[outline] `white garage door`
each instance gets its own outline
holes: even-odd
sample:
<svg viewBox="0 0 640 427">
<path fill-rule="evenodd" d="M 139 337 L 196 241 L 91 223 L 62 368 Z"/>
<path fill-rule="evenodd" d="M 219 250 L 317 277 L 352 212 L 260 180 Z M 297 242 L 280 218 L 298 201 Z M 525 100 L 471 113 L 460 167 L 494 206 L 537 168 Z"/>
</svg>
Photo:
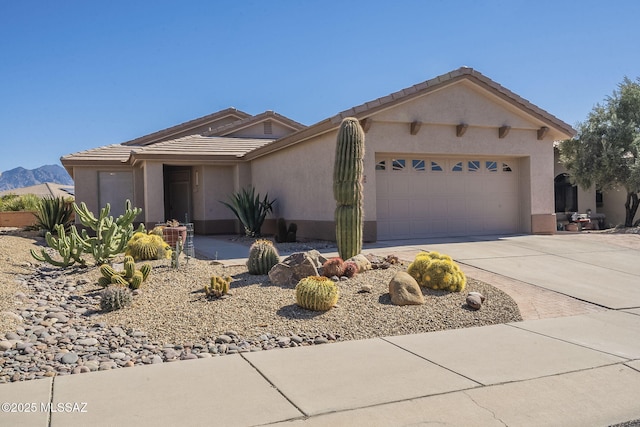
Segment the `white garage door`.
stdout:
<svg viewBox="0 0 640 427">
<path fill-rule="evenodd" d="M 519 203 L 517 159 L 443 159 L 413 156 L 376 158 L 377 216 L 378 240 L 419 237 L 454 236 L 516 233 L 519 229 Z"/>
</svg>

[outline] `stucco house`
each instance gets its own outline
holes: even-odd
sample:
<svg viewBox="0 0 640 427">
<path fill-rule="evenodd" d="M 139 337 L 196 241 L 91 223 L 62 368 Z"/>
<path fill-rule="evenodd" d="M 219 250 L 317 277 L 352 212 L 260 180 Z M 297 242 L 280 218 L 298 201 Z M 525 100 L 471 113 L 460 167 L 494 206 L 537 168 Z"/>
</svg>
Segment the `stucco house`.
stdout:
<svg viewBox="0 0 640 427">
<path fill-rule="evenodd" d="M 627 192 L 624 188 L 615 188 L 602 192 L 598 191 L 593 187 L 586 189 L 572 183 L 569 172 L 559 160 L 559 151 L 556 146 L 554 150 L 554 184 L 556 217 L 559 223 L 566 223 L 565 217 L 570 216 L 572 212 L 585 213 L 590 211 L 598 216 L 602 217 L 599 223 L 606 227 L 613 227 L 625 223 L 625 206 Z"/>
<path fill-rule="evenodd" d="M 471 68 L 464 67 L 336 114 L 309 127 L 271 111 L 253 115 L 231 108 L 123 143 L 101 147 L 64 156 L 60 161 L 74 179 L 76 201 L 84 201 L 93 212 L 109 201 L 117 214 L 127 198 L 143 210 L 140 220 L 149 226 L 174 218 L 193 222 L 196 234 L 232 233 L 240 229 L 231 211 L 218 201 L 243 188 L 253 185 L 259 193 L 277 199 L 275 210 L 263 229 L 268 231 L 277 217 L 298 223 L 298 237 L 335 240 L 332 179 L 336 134 L 342 118 L 351 116 L 359 119 L 366 133 L 364 192 L 365 240 L 370 241 L 400 238 L 523 233 L 553 233 L 556 229 L 554 179 L 556 174 L 553 142 L 573 136 L 575 130 L 569 125 Z"/>
</svg>

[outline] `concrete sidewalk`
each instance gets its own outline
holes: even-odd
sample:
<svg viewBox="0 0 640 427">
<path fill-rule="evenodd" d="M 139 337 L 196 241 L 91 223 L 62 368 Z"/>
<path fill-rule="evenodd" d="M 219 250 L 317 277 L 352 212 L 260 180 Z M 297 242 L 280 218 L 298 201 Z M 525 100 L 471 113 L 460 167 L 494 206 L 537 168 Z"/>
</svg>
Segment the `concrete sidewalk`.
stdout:
<svg viewBox="0 0 640 427">
<path fill-rule="evenodd" d="M 618 245 L 615 239 L 589 239 L 588 235 L 558 235 L 554 236 L 517 236 L 447 241 L 388 242 L 367 247 L 364 252 L 395 253 L 409 255 L 420 250 L 438 250 L 451 255 L 467 268 L 502 279 L 504 286 L 527 287 L 550 295 L 542 304 L 550 305 L 570 299 L 593 309 L 574 316 L 538 318 L 510 324 L 248 353 L 107 371 L 0 385 L 0 402 L 31 404 L 29 413 L 0 412 L 0 425 L 66 426 L 85 425 L 232 425 L 377 426 L 444 424 L 459 426 L 605 426 L 640 418 L 640 275 L 640 250 L 633 244 Z M 248 251 L 244 245 L 228 246 L 213 240 L 219 259 L 242 261 Z M 196 250 L 206 250 L 200 242 L 196 241 Z"/>
</svg>

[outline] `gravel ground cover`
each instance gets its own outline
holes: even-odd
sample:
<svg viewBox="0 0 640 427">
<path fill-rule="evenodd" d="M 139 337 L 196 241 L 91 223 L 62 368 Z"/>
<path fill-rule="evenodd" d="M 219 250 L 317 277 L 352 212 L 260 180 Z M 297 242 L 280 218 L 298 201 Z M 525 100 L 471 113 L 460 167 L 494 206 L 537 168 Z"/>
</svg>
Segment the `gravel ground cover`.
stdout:
<svg viewBox="0 0 640 427">
<path fill-rule="evenodd" d="M 224 266 L 211 260 L 183 259 L 180 269 L 171 269 L 169 261 L 154 261 L 151 276 L 134 297 L 131 307 L 108 313 L 100 312 L 99 305 L 101 288 L 96 283 L 100 274 L 96 267 L 61 269 L 37 262 L 29 255 L 29 248 L 43 248 L 43 239 L 35 234 L 5 230 L 0 232 L 0 256 L 3 261 L 0 270 L 0 382 L 15 381 L 185 359 L 209 357 L 217 355 L 376 337 L 419 333 L 446 329 L 471 327 L 522 320 L 517 307 L 508 295 L 488 284 L 469 278 L 465 293 L 424 290 L 426 304 L 419 306 L 396 306 L 391 304 L 388 289 L 389 280 L 397 270 L 406 270 L 407 265 L 395 265 L 388 269 L 370 270 L 351 279 L 338 282 L 340 296 L 337 306 L 326 312 L 311 312 L 296 306 L 294 288 L 273 285 L 266 276 L 250 276 L 244 266 Z M 233 277 L 230 295 L 219 299 L 208 299 L 202 289 L 213 274 Z M 467 290 L 481 292 L 488 298 L 479 311 L 472 311 L 465 304 Z M 310 249 L 314 241 L 279 247 L 281 252 Z M 248 245 L 249 239 L 237 239 Z M 361 291 L 366 286 L 371 288 L 370 292 Z"/>
</svg>

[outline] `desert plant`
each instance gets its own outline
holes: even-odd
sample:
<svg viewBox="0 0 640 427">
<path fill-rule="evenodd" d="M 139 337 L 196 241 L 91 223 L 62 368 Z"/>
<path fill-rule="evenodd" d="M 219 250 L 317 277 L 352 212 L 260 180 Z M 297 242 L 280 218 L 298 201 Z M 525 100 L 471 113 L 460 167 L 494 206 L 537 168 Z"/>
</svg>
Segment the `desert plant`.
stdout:
<svg viewBox="0 0 640 427">
<path fill-rule="evenodd" d="M 167 259 L 171 258 L 171 248 L 163 239 L 161 233 L 160 235 L 153 233 L 136 232 L 128 242 L 127 247 L 125 251 L 125 255 L 130 255 L 136 260 L 144 260 Z"/>
<path fill-rule="evenodd" d="M 20 195 L 12 194 L 8 194 L 0 197 L 0 211 L 36 211 L 41 198 L 33 194 L 26 194 Z"/>
<path fill-rule="evenodd" d="M 143 282 L 147 280 L 150 274 L 152 268 L 150 264 L 143 264 L 138 271 L 136 267 L 134 259 L 132 256 L 125 256 L 124 261 L 124 270 L 118 271 L 108 264 L 101 265 L 99 270 L 102 276 L 98 280 L 98 284 L 103 287 L 107 287 L 111 284 L 127 287 L 134 290 L 139 288 Z"/>
<path fill-rule="evenodd" d="M 352 117 L 347 117 L 341 123 L 337 138 L 336 151 L 333 179 L 333 191 L 336 202 L 335 218 L 336 228 L 336 237 L 339 255 L 343 259 L 348 259 L 360 253 L 362 248 L 363 234 L 363 162 L 365 147 L 365 141 L 364 132 L 358 120 Z"/>
<path fill-rule="evenodd" d="M 139 208 L 132 208 L 130 200 L 126 200 L 125 205 L 125 212 L 116 219 L 109 215 L 110 211 L 110 204 L 108 203 L 102 208 L 98 217 L 88 210 L 86 205 L 83 201 L 80 206 L 74 204 L 73 206 L 77 216 L 81 223 L 95 232 L 96 236 L 90 236 L 84 228 L 78 237 L 83 244 L 85 251 L 90 252 L 94 257 L 96 264 L 102 264 L 108 261 L 117 255 L 125 252 L 128 243 L 134 233 L 133 224 L 133 220 L 143 211 Z M 77 235 L 77 228 L 71 227 L 71 233 Z M 141 223 L 137 231 L 141 232 L 145 229 Z"/>
<path fill-rule="evenodd" d="M 441 254 L 437 252 L 433 251 L 431 252 L 420 252 L 409 266 L 407 271 L 417 282 L 420 286 L 435 289 L 440 289 L 455 292 L 461 291 L 465 288 L 466 282 L 466 278 L 464 274 L 450 256 Z"/>
<path fill-rule="evenodd" d="M 261 229 L 267 214 L 273 210 L 273 206 L 276 200 L 269 201 L 267 193 L 261 201 L 260 195 L 255 193 L 255 190 L 252 186 L 247 189 L 243 189 L 229 197 L 230 202 L 220 202 L 229 208 L 243 225 L 246 235 L 250 237 L 257 237 L 261 235 Z"/>
<path fill-rule="evenodd" d="M 61 259 L 59 260 L 52 258 L 45 249 L 41 249 L 39 254 L 33 249 L 30 250 L 32 257 L 39 261 L 48 263 L 58 267 L 68 267 L 78 262 L 82 267 L 86 266 L 86 262 L 83 257 L 85 246 L 76 233 L 67 234 L 62 224 L 56 225 L 56 233 L 58 237 L 53 237 L 51 232 L 46 232 L 45 239 L 49 247 L 57 251 Z M 76 227 L 72 227 L 72 232 Z"/>
<path fill-rule="evenodd" d="M 205 294 L 209 297 L 219 297 L 228 293 L 230 285 L 232 278 L 213 275 L 210 280 L 210 283 L 204 287 Z"/>
<path fill-rule="evenodd" d="M 357 264 L 351 261 L 347 261 L 344 263 L 343 276 L 350 278 L 351 278 L 355 276 L 358 272 L 358 268 Z"/>
<path fill-rule="evenodd" d="M 277 231 L 276 240 L 278 243 L 291 242 L 296 242 L 297 227 L 297 223 L 290 223 L 288 227 L 284 218 L 278 218 L 277 223 Z"/>
<path fill-rule="evenodd" d="M 56 232 L 56 225 L 63 225 L 65 231 L 69 231 L 72 224 L 74 211 L 71 203 L 67 202 L 64 197 L 45 197 L 39 201 L 35 215 L 36 219 L 36 227 L 53 233 Z"/>
<path fill-rule="evenodd" d="M 326 311 L 333 307 L 337 302 L 339 295 L 339 291 L 337 285 L 329 278 L 321 276 L 310 276 L 300 280 L 295 289 L 296 293 L 296 301 L 299 306 L 303 308 L 315 311 Z"/>
<path fill-rule="evenodd" d="M 262 239 L 258 239 L 252 244 L 249 251 L 249 256 L 246 263 L 249 274 L 256 275 L 262 275 L 267 274 L 271 268 L 279 262 L 279 255 L 277 250 L 271 241 Z"/>
<path fill-rule="evenodd" d="M 336 258 L 331 258 L 324 262 L 322 269 L 323 275 L 330 278 L 334 276 L 341 277 L 344 273 L 344 261 L 338 257 L 334 257 Z"/>
<path fill-rule="evenodd" d="M 111 286 L 106 289 L 102 291 L 100 305 L 102 310 L 106 312 L 117 310 L 127 306 L 131 304 L 131 293 L 128 288 L 119 286 Z"/>
</svg>

